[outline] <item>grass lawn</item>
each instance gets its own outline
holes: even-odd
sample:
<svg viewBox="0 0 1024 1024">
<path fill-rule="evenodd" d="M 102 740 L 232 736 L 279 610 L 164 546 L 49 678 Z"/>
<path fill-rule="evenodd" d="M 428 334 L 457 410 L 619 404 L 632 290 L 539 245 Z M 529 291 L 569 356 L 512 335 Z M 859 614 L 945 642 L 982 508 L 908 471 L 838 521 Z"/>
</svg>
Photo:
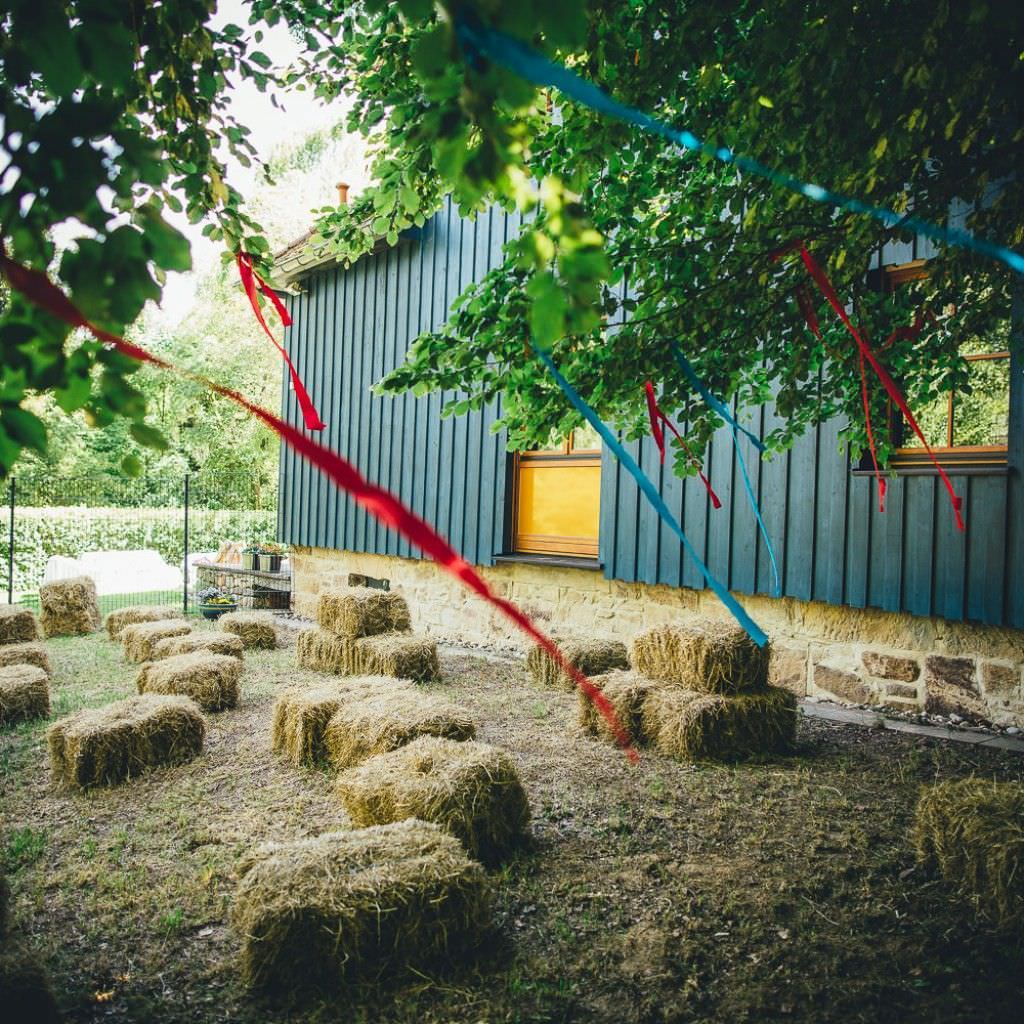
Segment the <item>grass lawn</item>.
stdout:
<svg viewBox="0 0 1024 1024">
<path fill-rule="evenodd" d="M 258 841 L 299 837 L 347 826 L 328 772 L 288 768 L 269 751 L 269 728 L 274 695 L 283 684 L 323 678 L 294 668 L 294 650 L 249 653 L 238 710 L 208 716 L 207 750 L 197 761 L 84 796 L 54 791 L 47 767 L 44 723 L 0 733 L 4 862 L 11 879 L 15 924 L 46 963 L 68 1021 L 255 1022 L 608 1022 L 975 1022 L 1020 1020 L 1024 939 L 995 932 L 945 885 L 917 871 L 907 834 L 920 785 L 970 775 L 1021 779 L 1024 763 L 1017 755 L 803 720 L 797 757 L 735 767 L 680 764 L 648 754 L 633 768 L 619 752 L 574 732 L 575 696 L 532 687 L 522 665 L 449 652 L 442 655 L 443 692 L 473 711 L 483 740 L 509 747 L 518 764 L 535 813 L 529 849 L 495 875 L 495 927 L 478 961 L 445 976 L 416 978 L 388 991 L 353 990 L 332 1001 L 280 1006 L 250 997 L 237 983 L 238 940 L 228 923 L 239 857 Z M 54 717 L 131 694 L 136 669 L 121 662 L 119 647 L 98 636 L 46 642 L 54 662 Z"/>
<path fill-rule="evenodd" d="M 101 614 L 105 616 L 110 611 L 123 607 L 134 605 L 167 605 L 178 608 L 182 607 L 182 589 L 163 591 L 150 591 L 120 594 L 102 595 L 97 598 Z M 26 594 L 17 603 L 29 608 L 38 613 L 40 608 L 38 594 Z"/>
</svg>

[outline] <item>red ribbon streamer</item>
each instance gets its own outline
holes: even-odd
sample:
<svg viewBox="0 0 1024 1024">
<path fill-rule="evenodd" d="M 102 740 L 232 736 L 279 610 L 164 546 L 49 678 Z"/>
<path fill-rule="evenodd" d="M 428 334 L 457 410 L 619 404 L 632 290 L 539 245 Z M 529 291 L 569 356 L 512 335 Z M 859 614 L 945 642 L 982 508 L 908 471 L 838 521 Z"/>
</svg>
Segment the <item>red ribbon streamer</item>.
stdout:
<svg viewBox="0 0 1024 1024">
<path fill-rule="evenodd" d="M 265 320 L 257 296 L 257 288 L 272 302 L 284 326 L 289 327 L 292 322 L 290 315 L 277 294 L 261 277 L 255 270 L 251 256 L 240 251 L 236 256 L 236 261 L 243 286 L 258 321 L 264 331 L 281 354 L 288 367 L 293 388 L 302 413 L 306 429 L 318 431 L 324 429 L 326 425 L 321 419 L 307 391 L 284 346 L 278 342 Z"/>
<path fill-rule="evenodd" d="M 772 258 L 777 259 L 789 251 L 798 251 L 808 272 L 857 344 L 860 352 L 861 362 L 865 359 L 870 363 L 889 395 L 896 404 L 923 445 L 945 486 L 955 515 L 957 528 L 962 532 L 966 529 L 961 514 L 962 500 L 955 492 L 951 482 L 932 451 L 902 393 L 885 368 L 879 361 L 852 323 L 827 275 L 810 254 L 802 240 L 795 240 L 773 253 Z M 869 441 L 873 446 L 873 439 L 869 426 Z M 866 383 L 862 393 L 866 397 Z"/>
<path fill-rule="evenodd" d="M 822 340 L 822 335 L 816 313 L 814 309 L 809 290 L 806 285 L 800 285 L 796 290 L 796 299 L 799 307 L 805 318 L 808 327 L 817 339 Z"/>
<path fill-rule="evenodd" d="M 575 683 L 606 719 L 617 741 L 634 763 L 639 760 L 629 736 L 607 698 L 517 606 L 493 593 L 485 580 L 428 524 L 387 491 L 365 480 L 355 467 L 340 456 L 234 390 L 192 372 L 179 368 L 122 338 L 92 324 L 63 293 L 41 272 L 24 267 L 7 258 L 0 244 L 0 264 L 11 286 L 40 308 L 74 327 L 85 328 L 99 340 L 110 344 L 124 355 L 192 380 L 241 406 L 276 432 L 287 445 L 325 474 L 341 489 L 351 494 L 355 501 L 386 525 L 397 531 L 509 619 L 543 649 Z"/>
<path fill-rule="evenodd" d="M 652 435 L 659 450 L 661 464 L 664 464 L 666 452 L 665 435 L 661 424 L 664 423 L 675 435 L 689 458 L 691 464 L 697 467 L 699 477 L 705 487 L 716 510 L 721 508 L 721 502 L 702 470 L 700 462 L 670 419 L 659 407 L 655 395 L 653 384 L 648 380 L 645 384 L 645 389 Z"/>
</svg>

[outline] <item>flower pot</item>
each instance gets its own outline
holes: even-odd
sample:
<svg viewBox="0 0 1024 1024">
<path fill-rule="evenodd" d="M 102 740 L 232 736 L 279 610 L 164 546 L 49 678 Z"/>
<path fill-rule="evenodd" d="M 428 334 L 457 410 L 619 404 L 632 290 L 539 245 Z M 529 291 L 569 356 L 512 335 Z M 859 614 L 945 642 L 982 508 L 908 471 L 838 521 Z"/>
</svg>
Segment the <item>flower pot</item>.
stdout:
<svg viewBox="0 0 1024 1024">
<path fill-rule="evenodd" d="M 211 620 L 219 619 L 223 615 L 227 613 L 236 611 L 238 607 L 237 603 L 225 604 L 206 604 L 200 603 L 199 608 L 200 612 L 204 618 Z"/>
<path fill-rule="evenodd" d="M 241 555 L 241 568 L 247 570 L 256 570 L 258 555 L 254 552 L 243 552 Z"/>
<path fill-rule="evenodd" d="M 266 572 L 276 572 L 280 571 L 282 556 L 277 554 L 270 554 L 260 553 L 258 557 L 259 563 L 259 570 Z"/>
</svg>

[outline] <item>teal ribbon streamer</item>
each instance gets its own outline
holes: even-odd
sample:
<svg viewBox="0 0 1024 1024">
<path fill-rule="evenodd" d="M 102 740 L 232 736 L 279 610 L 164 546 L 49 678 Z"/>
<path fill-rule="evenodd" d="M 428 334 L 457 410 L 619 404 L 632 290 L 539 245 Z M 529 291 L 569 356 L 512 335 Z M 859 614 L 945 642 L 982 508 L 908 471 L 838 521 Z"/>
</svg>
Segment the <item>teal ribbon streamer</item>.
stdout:
<svg viewBox="0 0 1024 1024">
<path fill-rule="evenodd" d="M 781 596 L 781 580 L 776 557 L 772 543 L 749 478 L 742 451 L 739 445 L 738 432 L 742 431 L 762 454 L 766 450 L 760 439 L 737 421 L 729 408 L 710 391 L 699 377 L 677 343 L 673 341 L 671 347 L 675 360 L 689 383 L 710 407 L 731 426 L 731 435 L 741 472 L 745 492 L 767 550 L 772 567 L 774 580 L 774 596 Z"/>
<path fill-rule="evenodd" d="M 663 137 L 687 150 L 706 155 L 821 203 L 849 212 L 868 216 L 891 228 L 896 227 L 925 236 L 937 241 L 980 253 L 1005 264 L 1018 273 L 1024 274 L 1024 255 L 1004 246 L 975 237 L 965 230 L 935 225 L 799 179 L 725 147 L 717 147 L 701 140 L 689 131 L 678 129 L 638 109 L 619 102 L 598 87 L 562 65 L 552 61 L 517 39 L 464 18 L 457 22 L 456 30 L 463 48 L 469 53 L 485 56 L 538 86 L 556 88 L 564 94 L 599 113 L 633 124 L 648 132 Z"/>
<path fill-rule="evenodd" d="M 641 491 L 655 509 L 659 516 L 679 539 L 690 558 L 695 562 L 709 586 L 758 646 L 764 646 L 767 641 L 767 636 L 720 581 L 711 572 L 701 559 L 663 499 L 658 488 L 643 471 L 611 430 L 557 369 L 549 353 L 534 345 L 534 350 L 560 388 L 575 408 L 597 432 L 618 460 L 636 481 Z"/>
</svg>

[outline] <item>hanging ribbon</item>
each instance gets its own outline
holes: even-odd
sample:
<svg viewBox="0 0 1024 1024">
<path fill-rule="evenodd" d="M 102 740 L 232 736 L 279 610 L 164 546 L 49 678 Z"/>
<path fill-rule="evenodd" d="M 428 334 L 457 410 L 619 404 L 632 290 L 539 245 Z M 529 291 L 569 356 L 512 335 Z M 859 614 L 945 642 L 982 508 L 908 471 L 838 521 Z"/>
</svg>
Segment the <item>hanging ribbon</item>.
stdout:
<svg viewBox="0 0 1024 1024">
<path fill-rule="evenodd" d="M 759 647 L 767 643 L 767 637 L 733 596 L 713 575 L 701 559 L 663 499 L 658 488 L 643 471 L 613 433 L 557 369 L 548 353 L 534 344 L 533 348 L 559 387 L 577 410 L 596 431 L 617 459 L 636 481 L 642 492 L 655 509 L 660 517 L 678 538 L 689 556 L 695 563 L 711 589 Z"/>
<path fill-rule="evenodd" d="M 795 294 L 798 306 L 806 321 L 808 328 L 817 339 L 823 340 L 823 337 L 808 287 L 802 284 L 797 287 Z"/>
<path fill-rule="evenodd" d="M 774 584 L 774 596 L 781 596 L 781 579 L 777 561 L 773 546 L 746 469 L 745 462 L 739 443 L 738 432 L 742 432 L 752 442 L 759 452 L 763 453 L 765 449 L 760 439 L 737 421 L 731 410 L 712 393 L 698 376 L 695 370 L 677 343 L 673 341 L 671 345 L 673 355 L 690 385 L 700 394 L 703 399 L 731 428 L 731 435 L 746 495 L 767 550 L 772 567 Z"/>
<path fill-rule="evenodd" d="M 665 436 L 662 423 L 673 432 L 686 454 L 691 465 L 697 468 L 698 475 L 708 494 L 715 510 L 721 509 L 721 502 L 704 473 L 700 462 L 696 457 L 683 437 L 667 415 L 661 409 L 657 402 L 652 382 L 648 380 L 645 385 L 647 403 L 652 435 L 659 450 L 661 464 L 664 465 L 666 453 Z"/>
<path fill-rule="evenodd" d="M 562 65 L 550 60 L 518 39 L 489 28 L 464 14 L 456 21 L 456 34 L 469 55 L 484 56 L 538 86 L 558 88 L 565 95 L 601 114 L 633 124 L 645 131 L 663 137 L 687 150 L 697 152 L 755 175 L 812 200 L 845 211 L 871 217 L 889 227 L 916 233 L 941 242 L 980 253 L 1005 264 L 1018 273 L 1024 273 L 1024 255 L 999 244 L 976 238 L 965 230 L 940 226 L 898 213 L 799 179 L 732 150 L 702 141 L 689 131 L 678 129 L 638 109 L 619 102 L 598 87 Z"/>
<path fill-rule="evenodd" d="M 356 468 L 340 456 L 237 392 L 197 374 L 176 367 L 146 350 L 92 324 L 63 293 L 41 272 L 26 268 L 8 258 L 0 245 L 0 265 L 11 286 L 38 307 L 74 327 L 85 329 L 126 356 L 191 380 L 239 405 L 277 433 L 287 445 L 323 473 L 378 520 L 398 532 L 511 621 L 545 651 L 574 682 L 605 718 L 616 739 L 633 762 L 639 761 L 629 736 L 608 699 L 515 604 L 495 594 L 484 579 L 425 521 L 410 510 L 388 491 L 365 480 Z"/>
<path fill-rule="evenodd" d="M 966 529 L 961 514 L 962 500 L 955 492 L 949 478 L 935 456 L 901 391 L 851 321 L 828 276 L 809 252 L 802 240 L 794 240 L 771 255 L 776 260 L 789 252 L 798 251 L 808 272 L 857 344 L 862 362 L 867 360 L 921 442 L 947 490 L 955 516 L 957 528 L 962 532 Z M 864 404 L 867 409 L 866 381 L 862 390 Z M 873 438 L 869 426 L 869 439 L 874 459 Z"/>
<path fill-rule="evenodd" d="M 276 338 L 266 322 L 257 297 L 257 288 L 272 302 L 284 326 L 291 326 L 292 320 L 286 308 L 275 291 L 263 280 L 254 267 L 250 254 L 239 252 L 236 256 L 236 262 L 244 289 L 248 297 L 257 320 L 268 337 L 281 354 L 288 368 L 293 388 L 302 413 L 306 430 L 317 431 L 324 429 L 326 425 L 321 419 L 304 385 L 285 348 Z"/>
</svg>

